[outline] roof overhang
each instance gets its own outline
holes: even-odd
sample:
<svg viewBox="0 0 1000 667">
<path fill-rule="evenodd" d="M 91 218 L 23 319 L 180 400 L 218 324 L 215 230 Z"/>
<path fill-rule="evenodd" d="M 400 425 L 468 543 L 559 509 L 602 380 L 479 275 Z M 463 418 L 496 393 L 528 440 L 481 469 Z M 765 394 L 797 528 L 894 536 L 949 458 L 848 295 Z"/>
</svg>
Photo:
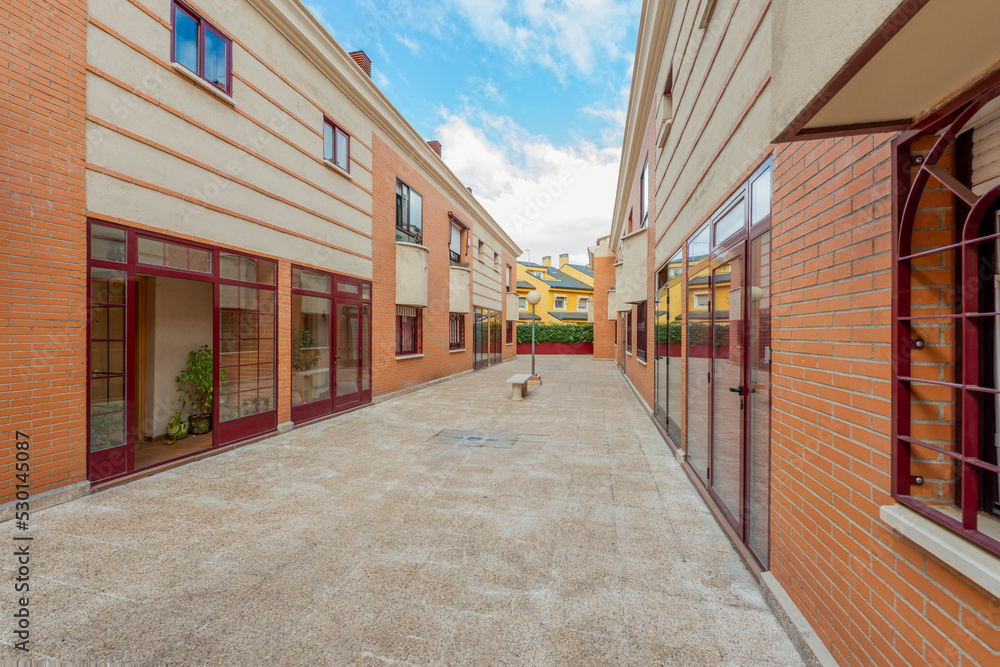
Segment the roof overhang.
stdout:
<svg viewBox="0 0 1000 667">
<path fill-rule="evenodd" d="M 995 72 L 1000 64 L 1000 39 L 995 38 L 1000 19 L 1000 3 L 993 0 L 789 0 L 773 4 L 772 80 L 776 87 L 772 97 L 789 103 L 785 108 L 774 107 L 774 128 L 779 142 L 876 132 L 908 130 Z"/>
</svg>

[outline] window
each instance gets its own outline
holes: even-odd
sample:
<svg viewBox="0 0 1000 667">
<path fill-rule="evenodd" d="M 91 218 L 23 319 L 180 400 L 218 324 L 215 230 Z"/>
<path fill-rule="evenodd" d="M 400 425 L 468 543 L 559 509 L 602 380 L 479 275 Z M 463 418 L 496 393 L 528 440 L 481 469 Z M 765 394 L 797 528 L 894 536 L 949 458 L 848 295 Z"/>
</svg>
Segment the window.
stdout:
<svg viewBox="0 0 1000 667">
<path fill-rule="evenodd" d="M 506 265 L 505 278 L 505 291 L 508 293 L 512 292 L 513 277 L 513 271 L 511 265 Z"/>
<path fill-rule="evenodd" d="M 528 310 L 528 304 L 526 296 L 519 296 L 519 310 L 525 311 Z"/>
<path fill-rule="evenodd" d="M 450 313 L 449 328 L 449 350 L 460 350 L 465 349 L 465 329 L 464 314 L 456 313 Z"/>
<path fill-rule="evenodd" d="M 648 220 L 648 194 L 647 190 L 648 186 L 648 155 L 643 167 L 640 179 L 640 228 L 646 227 Z"/>
<path fill-rule="evenodd" d="M 450 262 L 452 266 L 458 265 L 461 261 L 462 251 L 462 235 L 463 229 L 455 223 L 451 223 L 450 228 L 449 250 Z"/>
<path fill-rule="evenodd" d="M 478 240 L 478 257 L 480 261 L 485 262 L 485 253 L 486 251 L 485 244 L 482 240 Z"/>
<path fill-rule="evenodd" d="M 617 346 L 618 344 L 618 323 L 617 318 L 614 323 L 614 345 Z"/>
<path fill-rule="evenodd" d="M 626 351 L 630 353 L 632 352 L 632 313 L 630 309 L 625 316 L 626 320 Z"/>
<path fill-rule="evenodd" d="M 396 241 L 422 244 L 422 197 L 401 181 L 397 180 L 396 207 Z"/>
<path fill-rule="evenodd" d="M 324 159 L 334 164 L 345 171 L 350 172 L 350 135 L 338 126 L 326 119 L 324 125 Z"/>
<path fill-rule="evenodd" d="M 692 309 L 697 310 L 708 310 L 710 306 L 710 293 L 701 293 L 699 294 L 693 294 L 693 300 Z"/>
<path fill-rule="evenodd" d="M 499 253 L 494 253 L 494 269 L 498 274 L 500 271 L 501 265 Z"/>
<path fill-rule="evenodd" d="M 514 321 L 506 321 L 506 344 L 508 345 L 513 344 L 514 336 Z"/>
<path fill-rule="evenodd" d="M 562 295 L 557 295 L 554 299 L 554 310 L 566 310 L 567 304 L 567 297 Z"/>
<path fill-rule="evenodd" d="M 422 309 L 406 306 L 397 306 L 396 321 L 396 356 L 422 354 Z"/>
<path fill-rule="evenodd" d="M 973 186 L 985 180 L 970 153 L 980 150 L 978 128 L 959 134 L 989 98 L 979 97 L 945 117 L 948 125 L 928 128 L 926 132 L 904 135 L 893 144 L 893 178 L 906 184 L 894 190 L 894 225 L 899 232 L 894 249 L 896 314 L 892 380 L 895 387 L 893 406 L 893 496 L 897 501 L 996 554 L 1000 553 L 1000 393 L 1000 296 L 998 188 Z M 911 174 L 911 150 L 916 142 L 922 151 L 930 138 L 937 144 Z M 940 183 L 954 194 L 956 205 L 945 213 L 937 209 Z M 952 164 L 972 164 L 971 174 L 957 174 L 940 162 L 957 153 Z M 898 173 L 896 165 L 905 165 L 906 172 Z M 938 178 L 945 171 L 951 178 Z"/>
<path fill-rule="evenodd" d="M 637 306 L 636 311 L 637 324 L 636 329 L 637 338 L 636 343 L 636 355 L 639 360 L 646 361 L 647 335 L 647 328 L 646 308 L 647 302 L 644 301 Z"/>
<path fill-rule="evenodd" d="M 584 297 L 579 297 L 578 302 L 578 306 L 577 311 L 588 311 L 588 298 Z"/>
<path fill-rule="evenodd" d="M 180 2 L 174 2 L 172 6 L 173 29 L 172 52 L 172 60 L 227 94 L 231 94 L 231 41 L 214 27 Z"/>
</svg>

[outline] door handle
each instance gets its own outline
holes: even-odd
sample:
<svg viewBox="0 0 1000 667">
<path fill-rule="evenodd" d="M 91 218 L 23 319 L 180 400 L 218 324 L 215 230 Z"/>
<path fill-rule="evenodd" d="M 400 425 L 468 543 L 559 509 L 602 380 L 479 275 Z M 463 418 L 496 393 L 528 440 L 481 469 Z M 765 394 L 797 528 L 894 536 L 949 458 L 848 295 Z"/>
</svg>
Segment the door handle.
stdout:
<svg viewBox="0 0 1000 667">
<path fill-rule="evenodd" d="M 737 393 L 741 395 L 743 394 L 744 387 L 741 385 L 742 386 L 734 387 L 730 387 L 729 390 L 730 392 Z"/>
<path fill-rule="evenodd" d="M 335 355 L 334 355 L 333 359 L 336 360 L 338 360 L 342 357 Z"/>
</svg>

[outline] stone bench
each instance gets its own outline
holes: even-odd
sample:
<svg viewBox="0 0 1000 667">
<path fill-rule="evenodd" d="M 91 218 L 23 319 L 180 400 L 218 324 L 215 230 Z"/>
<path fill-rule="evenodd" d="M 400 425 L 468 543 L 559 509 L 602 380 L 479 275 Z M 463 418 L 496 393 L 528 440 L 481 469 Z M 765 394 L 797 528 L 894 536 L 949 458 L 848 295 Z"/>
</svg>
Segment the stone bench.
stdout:
<svg viewBox="0 0 1000 667">
<path fill-rule="evenodd" d="M 520 401 L 527 395 L 528 382 L 532 376 L 529 374 L 516 374 L 508 379 L 506 382 L 511 385 L 512 392 L 511 396 L 511 400 Z"/>
</svg>

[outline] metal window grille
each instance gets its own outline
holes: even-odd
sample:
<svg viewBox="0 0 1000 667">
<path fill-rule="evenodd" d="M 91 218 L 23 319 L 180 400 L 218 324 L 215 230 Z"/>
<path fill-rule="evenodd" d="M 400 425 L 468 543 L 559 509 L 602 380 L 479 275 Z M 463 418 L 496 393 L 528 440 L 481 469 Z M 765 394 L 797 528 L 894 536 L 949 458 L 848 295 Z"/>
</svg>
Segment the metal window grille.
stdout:
<svg viewBox="0 0 1000 667">
<path fill-rule="evenodd" d="M 420 354 L 422 350 L 422 309 L 406 306 L 397 306 L 396 323 L 396 356 L 415 354 Z"/>
<path fill-rule="evenodd" d="M 647 334 L 646 301 L 637 305 L 636 315 L 637 319 L 636 334 L 637 332 L 636 349 L 636 355 L 639 360 L 646 361 Z"/>
<path fill-rule="evenodd" d="M 457 350 L 465 348 L 465 326 L 464 315 L 459 313 L 450 313 L 449 330 L 449 350 Z"/>
</svg>

